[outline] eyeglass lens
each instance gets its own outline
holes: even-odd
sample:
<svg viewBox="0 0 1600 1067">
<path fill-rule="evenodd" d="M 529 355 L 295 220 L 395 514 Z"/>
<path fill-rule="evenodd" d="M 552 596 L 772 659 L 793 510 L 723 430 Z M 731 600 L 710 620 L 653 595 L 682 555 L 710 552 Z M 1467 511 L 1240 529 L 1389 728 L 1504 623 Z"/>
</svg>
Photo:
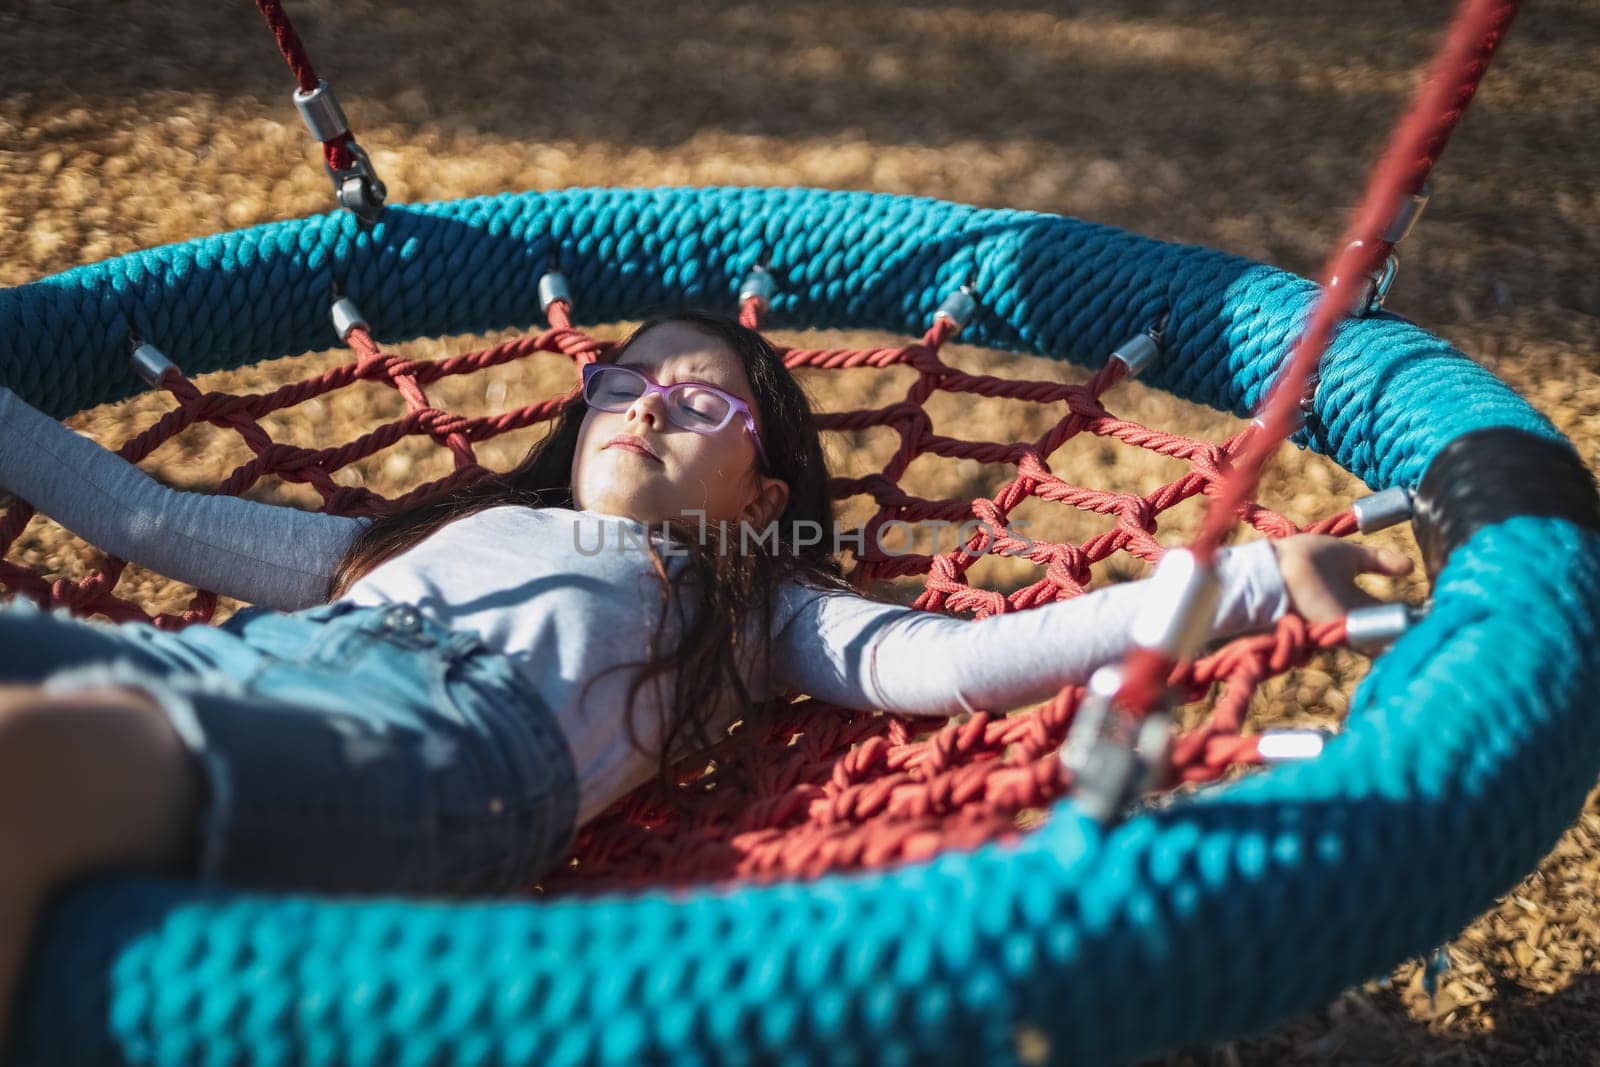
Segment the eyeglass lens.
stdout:
<svg viewBox="0 0 1600 1067">
<path fill-rule="evenodd" d="M 688 383 L 669 388 L 666 407 L 669 419 L 686 429 L 707 430 L 717 429 L 726 422 L 731 408 L 726 398 L 711 390 Z M 623 411 L 644 393 L 647 382 L 642 376 L 624 367 L 611 366 L 598 368 L 590 377 L 586 397 L 587 402 L 604 410 Z"/>
</svg>

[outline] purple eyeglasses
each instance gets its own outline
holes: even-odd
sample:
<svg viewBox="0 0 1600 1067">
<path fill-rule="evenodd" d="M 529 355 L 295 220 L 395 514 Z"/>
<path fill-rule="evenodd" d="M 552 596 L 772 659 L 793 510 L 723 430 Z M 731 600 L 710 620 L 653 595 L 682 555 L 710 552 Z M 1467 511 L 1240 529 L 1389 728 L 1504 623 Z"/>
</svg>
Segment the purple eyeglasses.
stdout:
<svg viewBox="0 0 1600 1067">
<path fill-rule="evenodd" d="M 708 383 L 689 381 L 662 386 L 644 372 L 632 367 L 606 363 L 589 363 L 582 367 L 582 391 L 585 402 L 592 407 L 609 412 L 623 412 L 644 394 L 661 394 L 670 423 L 704 435 L 721 431 L 736 414 L 742 414 L 746 428 L 754 443 L 763 467 L 768 466 L 766 454 L 755 425 L 752 412 L 744 400 Z"/>
</svg>

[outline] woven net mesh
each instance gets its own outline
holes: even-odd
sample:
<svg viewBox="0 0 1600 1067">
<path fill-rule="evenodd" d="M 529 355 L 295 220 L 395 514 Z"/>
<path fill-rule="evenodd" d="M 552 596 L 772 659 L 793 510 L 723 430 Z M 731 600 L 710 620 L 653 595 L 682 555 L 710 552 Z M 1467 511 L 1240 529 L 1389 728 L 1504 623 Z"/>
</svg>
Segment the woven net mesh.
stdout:
<svg viewBox="0 0 1600 1067">
<path fill-rule="evenodd" d="M 904 397 L 881 407 L 818 413 L 823 430 L 893 429 L 900 443 L 884 469 L 832 478 L 835 500 L 866 502 L 865 538 L 846 549 L 845 571 L 856 586 L 911 576 L 924 584 L 913 606 L 981 618 L 1080 595 L 1092 582 L 1091 567 L 1121 552 L 1153 564 L 1164 551 L 1156 538 L 1158 517 L 1190 498 L 1212 492 L 1252 427 L 1214 443 L 1162 432 L 1114 415 L 1104 401 L 1127 369 L 1113 359 L 1081 385 L 965 372 L 940 357 L 959 327 L 941 316 L 918 342 L 874 349 L 778 348 L 791 370 L 906 367 L 917 375 Z M 1071 686 L 1039 706 L 1007 714 L 922 717 L 850 710 L 794 694 L 789 713 L 758 744 L 741 746 L 737 776 L 719 770 L 715 750 L 677 767 L 678 789 L 695 794 L 691 805 L 675 805 L 654 781 L 637 789 L 579 831 L 570 860 L 528 890 L 549 894 L 636 886 L 801 877 L 896 864 L 1019 834 L 1073 786 L 1058 755 L 1084 691 Z M 501 435 L 545 424 L 578 399 L 577 370 L 614 346 L 571 326 L 566 304 L 556 302 L 546 331 L 438 360 L 408 359 L 382 349 L 362 327 L 346 337 L 355 360 L 268 391 L 244 395 L 202 390 L 173 367 L 157 383 L 177 405 L 117 450 L 138 463 L 191 425 L 209 423 L 237 434 L 253 455 L 215 488 L 236 495 L 270 478 L 311 487 L 328 513 L 370 517 L 470 482 L 486 473 L 475 448 Z M 1256 736 L 1246 732 L 1246 712 L 1259 685 L 1344 642 L 1343 622 L 1312 626 L 1291 612 L 1270 631 L 1236 638 L 1177 665 L 1168 682 L 1188 706 L 1173 746 L 1170 785 L 1206 783 L 1261 761 Z M 17 500 L 0 518 L 0 585 L 54 608 L 175 629 L 212 620 L 218 596 L 200 589 L 180 612 L 153 613 L 116 591 L 127 564 L 103 554 L 83 578 L 48 581 L 13 557 L 33 509 Z M 384 383 L 403 397 L 406 411 L 343 444 L 308 449 L 272 440 L 262 419 L 360 382 Z M 541 353 L 572 361 L 573 391 L 495 414 L 472 418 L 435 407 L 427 387 Z M 935 433 L 925 405 L 939 391 L 1057 406 L 1066 413 L 1035 441 L 967 440 Z M 1118 443 L 1182 461 L 1187 472 L 1143 492 L 1112 492 L 1073 485 L 1051 471 L 1050 460 L 1077 438 Z M 428 439 L 448 450 L 454 470 L 390 499 L 334 475 L 408 438 Z M 923 455 L 1011 466 L 1015 472 L 995 494 L 974 499 L 932 499 L 911 494 L 900 485 L 911 462 Z M 1015 511 L 1032 499 L 1099 515 L 1112 526 L 1080 543 L 1043 541 L 1012 528 Z M 890 521 L 914 524 L 934 519 L 976 533 L 941 553 L 888 552 L 875 535 Z M 1301 525 L 1251 500 L 1239 508 L 1239 519 L 1270 538 L 1305 531 L 1343 536 L 1356 530 L 1349 510 Z M 1006 595 L 971 584 L 972 567 L 994 553 L 1030 561 L 1038 578 Z M 759 303 L 747 300 L 740 314 L 747 325 L 759 326 Z"/>
</svg>

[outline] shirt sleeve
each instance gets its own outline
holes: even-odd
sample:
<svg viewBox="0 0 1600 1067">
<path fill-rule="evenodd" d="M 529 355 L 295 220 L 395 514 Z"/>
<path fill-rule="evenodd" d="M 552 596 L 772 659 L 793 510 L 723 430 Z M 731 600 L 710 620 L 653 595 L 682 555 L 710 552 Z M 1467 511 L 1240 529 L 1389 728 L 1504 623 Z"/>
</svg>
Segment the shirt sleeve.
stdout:
<svg viewBox="0 0 1600 1067">
<path fill-rule="evenodd" d="M 1082 684 L 1098 666 L 1120 660 L 1132 648 L 1132 624 L 1154 591 L 1149 579 L 1102 588 L 1071 599 L 972 620 L 871 600 L 854 593 L 790 584 L 781 593 L 779 615 L 787 624 L 776 632 L 772 672 L 777 686 L 846 707 L 941 715 L 980 710 L 999 712 L 1048 699 L 1066 685 Z M 1224 637 L 1273 624 L 1291 607 L 1270 542 L 1262 540 L 1218 552 L 1221 594 L 1213 620 L 1213 634 Z"/>
<path fill-rule="evenodd" d="M 10 390 L 0 386 L 0 485 L 86 540 L 115 555 L 195 586 L 280 610 L 294 610 L 323 602 L 333 573 L 344 552 L 370 520 L 324 514 L 233 497 L 177 490 L 162 484 L 96 442 L 33 408 Z"/>
</svg>

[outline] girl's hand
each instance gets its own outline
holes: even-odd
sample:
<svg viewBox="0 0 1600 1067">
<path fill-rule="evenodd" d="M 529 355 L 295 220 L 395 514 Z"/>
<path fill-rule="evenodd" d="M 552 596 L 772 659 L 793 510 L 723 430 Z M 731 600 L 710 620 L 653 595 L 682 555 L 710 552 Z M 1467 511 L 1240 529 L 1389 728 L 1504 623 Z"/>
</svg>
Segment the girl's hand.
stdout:
<svg viewBox="0 0 1600 1067">
<path fill-rule="evenodd" d="M 1327 535 L 1299 534 L 1272 542 L 1277 555 L 1279 570 L 1295 610 L 1309 622 L 1322 623 L 1340 619 L 1354 609 L 1384 603 L 1357 587 L 1354 580 L 1357 575 L 1367 573 L 1401 577 L 1413 570 L 1413 560 L 1396 550 L 1376 548 Z"/>
</svg>

